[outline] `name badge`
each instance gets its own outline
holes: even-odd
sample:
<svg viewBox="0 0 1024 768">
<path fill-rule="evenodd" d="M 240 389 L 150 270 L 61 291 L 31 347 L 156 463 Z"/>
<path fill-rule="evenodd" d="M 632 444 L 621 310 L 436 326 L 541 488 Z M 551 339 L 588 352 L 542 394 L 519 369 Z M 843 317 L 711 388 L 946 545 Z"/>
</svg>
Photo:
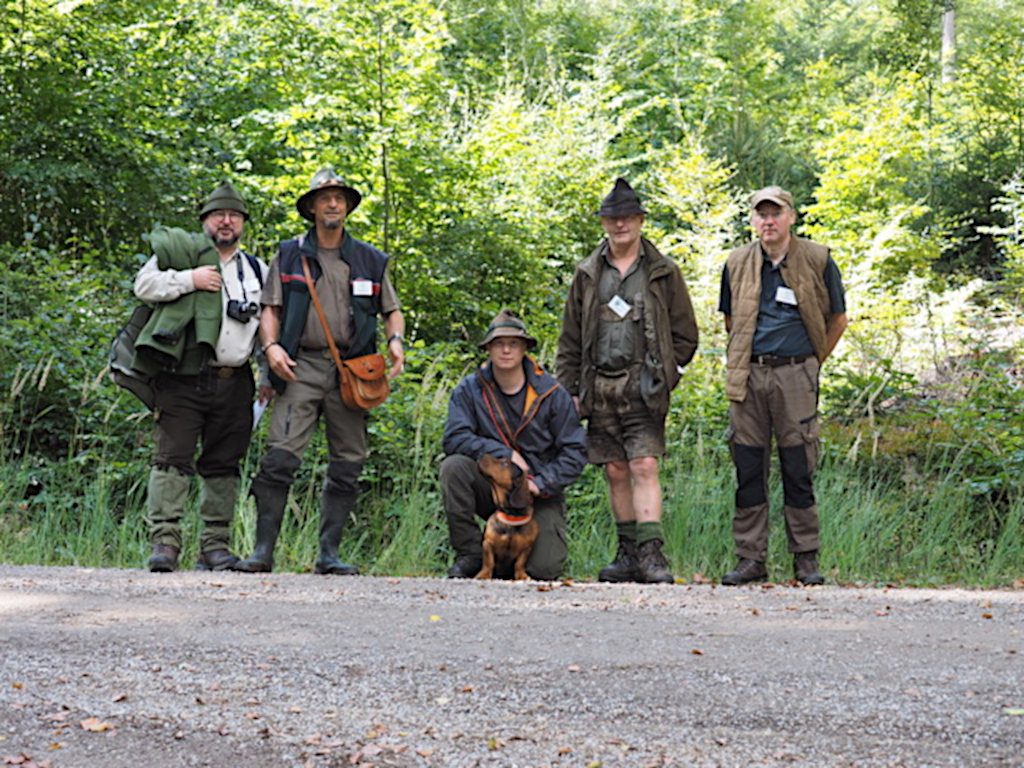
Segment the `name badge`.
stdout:
<svg viewBox="0 0 1024 768">
<path fill-rule="evenodd" d="M 372 281 L 364 279 L 357 279 L 352 282 L 352 296 L 373 296 L 373 285 Z"/>
<path fill-rule="evenodd" d="M 797 300 L 793 290 L 784 286 L 779 286 L 776 295 L 776 301 L 779 303 L 785 304 L 793 306 L 797 306 Z"/>
<path fill-rule="evenodd" d="M 608 303 L 609 308 L 621 319 L 625 318 L 632 308 L 630 304 L 619 296 L 615 295 Z"/>
</svg>

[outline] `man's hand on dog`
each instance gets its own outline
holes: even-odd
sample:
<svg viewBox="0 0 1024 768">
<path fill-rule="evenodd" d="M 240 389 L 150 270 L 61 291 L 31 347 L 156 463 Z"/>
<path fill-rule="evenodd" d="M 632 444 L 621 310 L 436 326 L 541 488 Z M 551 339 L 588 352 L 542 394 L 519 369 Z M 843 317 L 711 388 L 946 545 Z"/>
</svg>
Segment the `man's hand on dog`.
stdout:
<svg viewBox="0 0 1024 768">
<path fill-rule="evenodd" d="M 512 463 L 519 467 L 526 475 L 528 479 L 528 488 L 532 496 L 538 496 L 540 492 L 531 475 L 531 470 L 528 464 L 518 451 L 513 451 L 511 458 Z"/>
</svg>

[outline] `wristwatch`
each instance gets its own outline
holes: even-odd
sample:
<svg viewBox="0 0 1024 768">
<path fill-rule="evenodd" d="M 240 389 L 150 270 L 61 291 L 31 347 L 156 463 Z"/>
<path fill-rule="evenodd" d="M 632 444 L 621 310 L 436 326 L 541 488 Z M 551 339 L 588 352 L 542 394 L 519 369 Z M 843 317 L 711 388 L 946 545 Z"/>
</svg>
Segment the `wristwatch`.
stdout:
<svg viewBox="0 0 1024 768">
<path fill-rule="evenodd" d="M 400 333 L 396 333 L 392 335 L 387 339 L 387 343 L 389 346 L 392 341 L 398 339 L 401 343 L 403 340 L 403 335 Z"/>
</svg>

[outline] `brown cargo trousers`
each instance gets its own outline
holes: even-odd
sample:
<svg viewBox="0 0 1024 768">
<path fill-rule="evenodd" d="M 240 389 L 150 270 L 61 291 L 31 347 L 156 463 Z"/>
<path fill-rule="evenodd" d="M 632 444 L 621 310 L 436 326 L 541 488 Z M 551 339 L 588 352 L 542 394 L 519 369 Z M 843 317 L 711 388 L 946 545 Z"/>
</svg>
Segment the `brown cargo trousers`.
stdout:
<svg viewBox="0 0 1024 768">
<path fill-rule="evenodd" d="M 732 524 L 737 557 L 765 562 L 768 550 L 769 498 L 768 485 L 771 441 L 774 434 L 778 450 L 784 493 L 784 514 L 789 552 L 794 553 L 817 551 L 820 545 L 818 512 L 813 491 L 812 478 L 818 455 L 819 429 L 817 414 L 819 362 L 812 356 L 799 363 L 770 364 L 752 360 L 746 399 L 741 403 L 731 402 L 729 440 L 737 477 L 736 508 Z"/>
</svg>

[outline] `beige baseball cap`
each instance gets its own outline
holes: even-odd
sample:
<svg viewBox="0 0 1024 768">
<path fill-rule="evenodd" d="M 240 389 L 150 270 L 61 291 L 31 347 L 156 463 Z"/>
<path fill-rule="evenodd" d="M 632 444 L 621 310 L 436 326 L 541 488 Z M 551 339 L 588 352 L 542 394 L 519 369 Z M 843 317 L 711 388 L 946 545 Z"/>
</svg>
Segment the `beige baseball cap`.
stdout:
<svg viewBox="0 0 1024 768">
<path fill-rule="evenodd" d="M 767 201 L 772 202 L 782 207 L 787 207 L 795 210 L 793 198 L 790 192 L 778 186 L 769 186 L 754 192 L 750 198 L 750 205 L 751 209 L 755 209 L 761 203 Z"/>
</svg>

